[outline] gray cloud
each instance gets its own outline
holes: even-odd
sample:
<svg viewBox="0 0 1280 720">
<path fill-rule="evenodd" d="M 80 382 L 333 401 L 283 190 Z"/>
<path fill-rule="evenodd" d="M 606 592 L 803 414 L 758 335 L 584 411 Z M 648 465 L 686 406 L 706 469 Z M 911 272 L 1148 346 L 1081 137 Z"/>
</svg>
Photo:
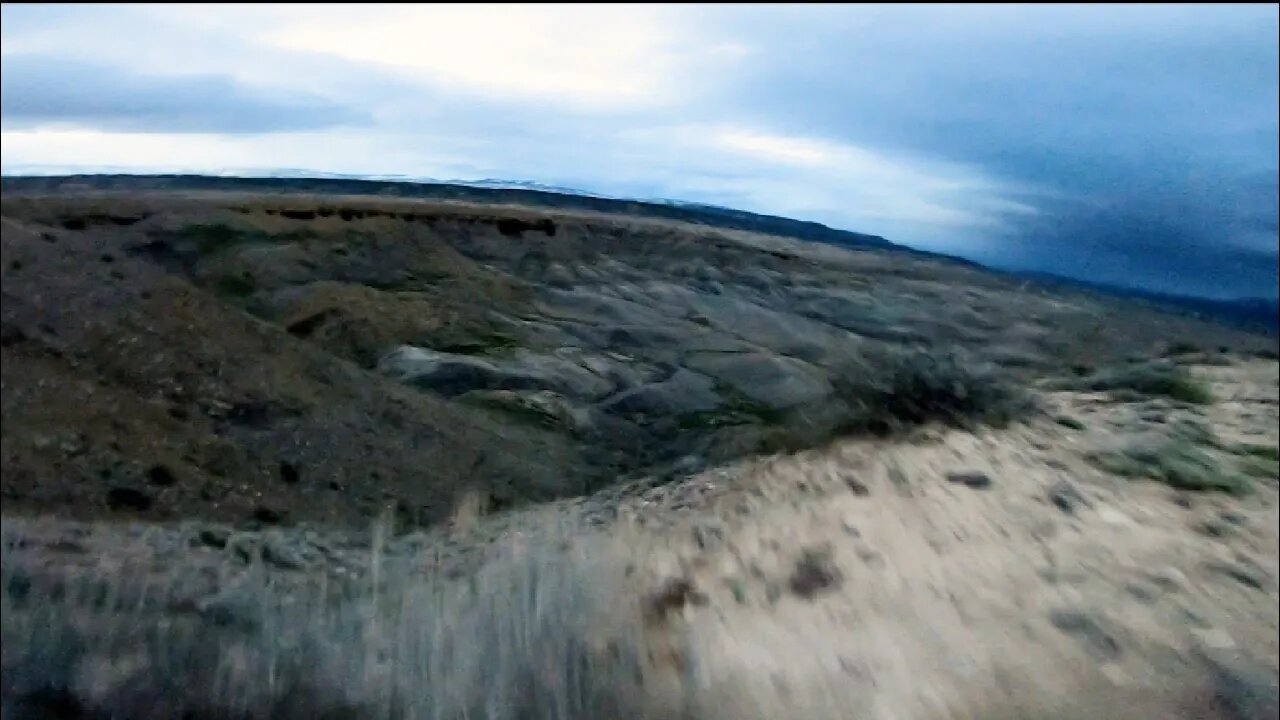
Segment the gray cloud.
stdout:
<svg viewBox="0 0 1280 720">
<path fill-rule="evenodd" d="M 661 77 L 670 102 L 584 113 L 554 98 L 485 91 L 383 63 L 354 62 L 313 43 L 309 52 L 269 43 L 262 32 L 305 24 L 312 16 L 284 8 L 191 10 L 175 6 L 4 6 L 3 118 L 6 130 L 71 122 L 94 129 L 163 132 L 276 133 L 259 145 L 234 143 L 237 164 L 253 160 L 335 171 L 533 180 L 620 195 L 667 196 L 805 217 L 983 261 L 1161 290 L 1219 295 L 1276 295 L 1280 106 L 1280 20 L 1275 6 L 1004 6 L 859 7 L 704 6 L 662 9 L 678 45 L 645 48 L 626 62 L 662 56 L 699 58 Z M 716 127 L 774 138 L 818 142 L 854 165 L 869 155 L 879 159 L 848 171 L 826 164 L 786 164 L 725 151 L 713 142 Z M 5 162 L 43 162 L 41 155 L 79 157 L 80 146 L 42 151 L 33 139 L 30 151 L 6 141 Z M 992 223 L 939 222 L 968 213 Z M 149 31 L 135 43 L 112 42 L 145 27 Z M 153 66 L 184 75 L 158 77 L 141 72 Z M 612 47 L 590 47 L 574 66 Z M 356 130 L 323 130 L 368 120 Z M 874 213 L 877 201 L 897 214 Z M 662 36 L 656 25 L 637 36 Z"/>
<path fill-rule="evenodd" d="M 811 9 L 770 17 L 765 31 L 747 17 L 742 32 L 764 34 L 772 50 L 739 79 L 736 97 L 757 120 L 973 164 L 1028 188 L 1021 200 L 1039 208 L 1040 214 L 1008 218 L 1011 228 L 996 251 L 971 253 L 979 259 L 1174 292 L 1276 296 L 1278 87 L 1277 14 L 1275 6 L 1209 8 L 1147 6 L 1134 8 L 1028 7 L 890 10 L 842 15 Z"/>
<path fill-rule="evenodd" d="M 21 127 L 52 123 L 63 123 L 115 131 L 187 133 L 262 133 L 306 130 L 367 122 L 368 114 L 306 93 L 248 87 L 227 75 L 209 74 L 166 76 L 144 74 L 113 66 L 43 54 L 6 55 L 0 68 L 3 90 L 2 117 L 7 127 Z"/>
</svg>

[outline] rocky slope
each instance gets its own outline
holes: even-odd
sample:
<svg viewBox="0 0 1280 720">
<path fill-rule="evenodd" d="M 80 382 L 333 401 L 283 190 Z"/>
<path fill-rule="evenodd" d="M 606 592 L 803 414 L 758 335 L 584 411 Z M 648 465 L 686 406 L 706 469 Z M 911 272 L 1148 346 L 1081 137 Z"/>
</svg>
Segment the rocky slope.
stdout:
<svg viewBox="0 0 1280 720">
<path fill-rule="evenodd" d="M 7 192 L 3 200 L 3 498 L 10 511 L 52 511 L 82 517 L 206 518 L 246 522 L 318 520 L 362 523 L 391 507 L 402 522 L 428 524 L 447 516 L 458 492 L 475 489 L 494 508 L 585 492 L 632 476 L 676 476 L 752 454 L 820 445 L 837 433 L 850 412 L 842 389 L 857 355 L 876 347 L 949 347 L 1027 378 L 1066 373 L 1134 355 L 1147 357 L 1188 341 L 1207 351 L 1274 352 L 1272 340 L 1122 304 L 1035 290 L 969 266 L 873 248 L 855 252 L 783 238 L 612 214 L 364 197 L 168 192 L 151 194 L 72 191 L 47 195 Z"/>
</svg>

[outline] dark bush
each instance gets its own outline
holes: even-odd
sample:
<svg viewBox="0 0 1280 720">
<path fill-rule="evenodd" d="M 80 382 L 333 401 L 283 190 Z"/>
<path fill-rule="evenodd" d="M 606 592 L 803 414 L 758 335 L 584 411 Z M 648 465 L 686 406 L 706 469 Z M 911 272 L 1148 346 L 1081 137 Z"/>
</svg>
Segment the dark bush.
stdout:
<svg viewBox="0 0 1280 720">
<path fill-rule="evenodd" d="M 1195 404 L 1207 404 L 1213 402 L 1213 397 L 1208 388 L 1190 374 L 1186 369 L 1165 361 L 1155 361 L 1102 369 L 1082 378 L 1065 379 L 1055 385 L 1061 389 L 1094 391 L 1147 396 L 1160 396 Z"/>
<path fill-rule="evenodd" d="M 850 432 L 869 432 L 881 434 L 933 422 L 960 427 L 987 425 L 1003 427 L 1032 408 L 1029 396 L 995 365 L 974 363 L 953 349 L 939 352 L 917 349 L 906 351 L 879 351 L 865 354 L 842 371 L 835 383 L 838 396 L 850 409 L 843 430 Z"/>
</svg>

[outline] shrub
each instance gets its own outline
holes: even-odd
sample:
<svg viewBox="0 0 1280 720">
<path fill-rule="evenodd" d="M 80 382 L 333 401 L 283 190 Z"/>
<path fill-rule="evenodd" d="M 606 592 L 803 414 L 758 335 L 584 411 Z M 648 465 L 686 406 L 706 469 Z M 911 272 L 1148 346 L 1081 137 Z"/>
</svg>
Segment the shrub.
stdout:
<svg viewBox="0 0 1280 720">
<path fill-rule="evenodd" d="M 3 576 L 4 717 L 252 718 L 555 719 L 639 716 L 630 694 L 639 665 L 629 618 L 640 616 L 620 589 L 624 562 L 605 560 L 597 543 L 584 543 L 575 528 L 551 523 L 491 549 L 480 567 L 448 573 L 423 570 L 432 561 L 420 553 L 391 557 L 375 550 L 361 581 L 269 571 L 256 559 L 248 568 L 218 568 L 227 581 L 214 596 L 192 598 L 193 578 L 178 567 L 164 584 L 119 566 L 94 572 L 51 574 L 18 557 L 6 537 Z M 161 554 L 151 549 L 132 559 L 138 570 L 151 567 Z"/>
<path fill-rule="evenodd" d="M 1239 460 L 1238 466 L 1244 474 L 1254 477 L 1266 479 L 1275 479 L 1280 478 L 1280 464 L 1277 460 L 1254 456 L 1247 456 Z"/>
<path fill-rule="evenodd" d="M 1251 456 L 1272 461 L 1280 461 L 1280 450 L 1277 446 L 1245 443 L 1241 443 L 1231 448 L 1234 453 L 1241 455 Z"/>
<path fill-rule="evenodd" d="M 995 365 L 972 363 L 957 351 L 932 352 L 917 349 L 909 351 L 882 351 L 866 353 L 843 369 L 835 380 L 837 395 L 849 408 L 849 416 L 842 426 L 845 431 L 882 433 L 933 422 L 960 427 L 971 427 L 983 424 L 1002 427 L 1031 409 L 1030 399 L 1022 388 L 1009 380 Z"/>
<path fill-rule="evenodd" d="M 1169 437 L 1156 442 L 1136 441 L 1119 450 L 1094 454 L 1091 458 L 1101 469 L 1121 477 L 1155 479 L 1175 488 L 1194 491 L 1221 491 L 1236 495 L 1246 494 L 1252 489 L 1248 479 L 1224 469 L 1214 455 L 1183 437 Z"/>
<path fill-rule="evenodd" d="M 1213 397 L 1208 389 L 1183 368 L 1168 362 L 1159 361 L 1137 363 L 1103 369 L 1085 377 L 1064 379 L 1054 385 L 1060 389 L 1098 391 L 1105 391 L 1121 397 L 1138 395 L 1143 396 L 1161 396 L 1193 404 L 1207 404 L 1213 402 Z"/>
</svg>

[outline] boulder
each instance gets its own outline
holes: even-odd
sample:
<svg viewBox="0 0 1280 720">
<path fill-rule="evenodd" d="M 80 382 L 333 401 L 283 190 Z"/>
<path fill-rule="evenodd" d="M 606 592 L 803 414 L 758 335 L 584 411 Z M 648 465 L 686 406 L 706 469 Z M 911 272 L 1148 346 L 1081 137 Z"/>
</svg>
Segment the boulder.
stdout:
<svg viewBox="0 0 1280 720">
<path fill-rule="evenodd" d="M 536 353 L 521 348 L 511 358 L 495 359 L 441 352 L 419 347 L 404 345 L 385 355 L 378 363 L 379 372 L 450 396 L 478 389 L 505 390 L 549 390 L 571 397 L 592 400 L 606 396 L 615 389 L 614 383 L 585 368 L 570 355 Z"/>
<path fill-rule="evenodd" d="M 404 344 L 384 356 L 378 361 L 378 370 L 403 382 L 408 382 L 446 394 L 457 394 L 479 388 L 490 388 L 519 383 L 520 378 L 512 377 L 487 360 L 470 356 L 441 352 Z"/>
</svg>

